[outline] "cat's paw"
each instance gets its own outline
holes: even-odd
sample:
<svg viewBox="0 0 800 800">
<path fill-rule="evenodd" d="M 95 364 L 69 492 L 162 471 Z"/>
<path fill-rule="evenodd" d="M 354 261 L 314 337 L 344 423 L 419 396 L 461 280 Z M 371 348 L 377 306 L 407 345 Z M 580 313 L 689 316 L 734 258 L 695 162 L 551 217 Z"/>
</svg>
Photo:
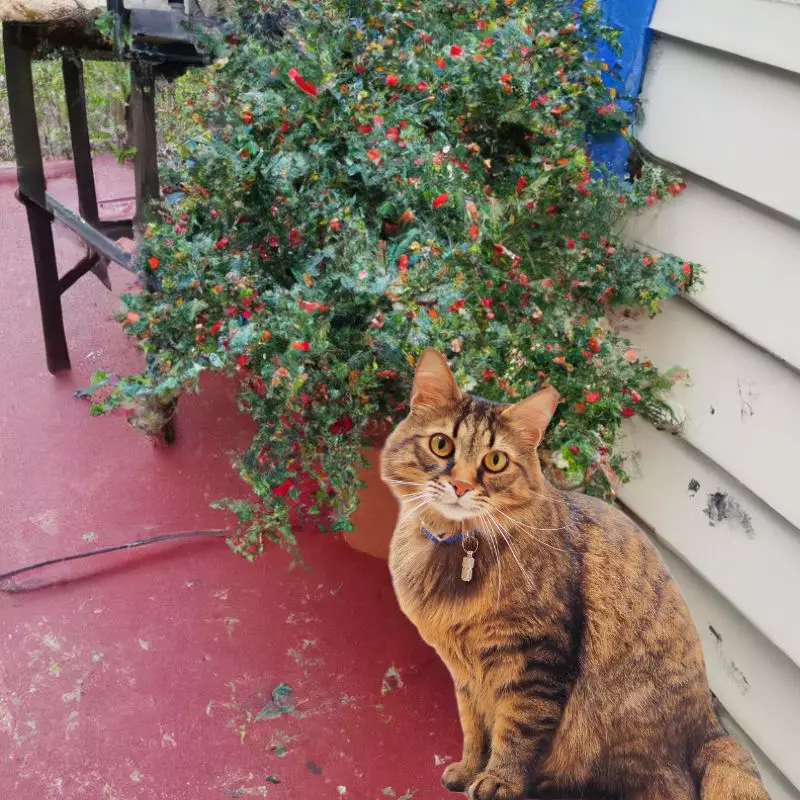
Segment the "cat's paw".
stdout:
<svg viewBox="0 0 800 800">
<path fill-rule="evenodd" d="M 478 769 L 472 768 L 463 761 L 450 764 L 443 772 L 441 780 L 442 785 L 449 791 L 454 792 L 465 792 L 478 773 Z"/>
<path fill-rule="evenodd" d="M 525 800 L 526 794 L 526 788 L 523 781 L 510 780 L 501 778 L 489 772 L 479 774 L 469 788 L 468 795 L 471 800 Z"/>
</svg>

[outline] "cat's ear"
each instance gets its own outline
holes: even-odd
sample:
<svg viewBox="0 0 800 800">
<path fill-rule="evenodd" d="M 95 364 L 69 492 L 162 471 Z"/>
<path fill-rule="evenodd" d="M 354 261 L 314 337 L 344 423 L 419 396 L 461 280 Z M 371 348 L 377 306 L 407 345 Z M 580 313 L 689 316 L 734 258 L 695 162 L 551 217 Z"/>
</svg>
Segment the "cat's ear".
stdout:
<svg viewBox="0 0 800 800">
<path fill-rule="evenodd" d="M 527 443 L 537 447 L 539 444 L 560 400 L 560 393 L 553 387 L 546 388 L 507 408 L 502 415 L 520 434 Z"/>
<path fill-rule="evenodd" d="M 421 355 L 417 363 L 411 399 L 412 410 L 424 407 L 435 407 L 449 404 L 458 399 L 460 394 L 455 380 L 444 356 L 434 349 L 426 349 Z"/>
</svg>

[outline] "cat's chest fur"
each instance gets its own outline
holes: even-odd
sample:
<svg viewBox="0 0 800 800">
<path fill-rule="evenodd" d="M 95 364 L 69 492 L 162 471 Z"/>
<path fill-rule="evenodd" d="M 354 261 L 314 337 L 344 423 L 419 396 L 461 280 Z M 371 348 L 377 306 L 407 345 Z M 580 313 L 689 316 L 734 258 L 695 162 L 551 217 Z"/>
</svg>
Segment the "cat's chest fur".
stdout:
<svg viewBox="0 0 800 800">
<path fill-rule="evenodd" d="M 414 527 L 396 532 L 390 555 L 390 568 L 397 597 L 403 611 L 415 625 L 423 639 L 437 650 L 459 683 L 480 680 L 481 654 L 494 645 L 507 646 L 510 634 L 509 623 L 513 616 L 516 626 L 524 625 L 525 631 L 517 630 L 513 635 L 531 633 L 540 626 L 529 614 L 517 614 L 526 600 L 519 592 L 508 587 L 501 597 L 497 590 L 498 574 L 493 552 L 484 544 L 475 555 L 476 563 L 471 581 L 463 581 L 461 577 L 462 560 L 465 554 L 460 544 L 435 544 L 424 539 Z"/>
</svg>

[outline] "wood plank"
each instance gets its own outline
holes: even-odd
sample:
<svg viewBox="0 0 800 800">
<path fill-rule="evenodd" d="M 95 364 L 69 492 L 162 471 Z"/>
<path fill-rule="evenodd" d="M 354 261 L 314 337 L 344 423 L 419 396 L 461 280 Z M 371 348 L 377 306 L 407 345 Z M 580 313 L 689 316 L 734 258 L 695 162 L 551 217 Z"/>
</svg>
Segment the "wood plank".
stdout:
<svg viewBox="0 0 800 800">
<path fill-rule="evenodd" d="M 723 707 L 720 716 L 724 726 L 729 733 L 743 743 L 753 755 L 756 761 L 763 780 L 772 800 L 800 800 L 800 791 L 796 790 L 785 777 L 745 733 Z"/>
<path fill-rule="evenodd" d="M 659 0 L 650 26 L 656 31 L 729 52 L 770 65 L 800 73 L 800 49 L 796 46 L 800 38 L 800 0 L 778 0 L 772 3 L 761 0 Z"/>
<path fill-rule="evenodd" d="M 633 480 L 620 489 L 619 496 L 623 503 L 657 532 L 658 536 L 800 668 L 800 630 L 795 611 L 800 605 L 800 532 L 740 484 L 678 437 L 658 432 L 647 422 L 640 420 L 626 425 L 624 449 L 633 454 L 630 470 Z"/>
<path fill-rule="evenodd" d="M 797 132 L 800 128 L 800 78 L 674 40 L 658 39 L 652 49 L 642 93 L 644 119 L 638 134 L 643 145 L 657 157 L 680 166 L 800 221 L 800 159 L 796 158 Z"/>
<path fill-rule="evenodd" d="M 7 21 L 38 23 L 63 22 L 75 22 L 82 23 L 106 10 L 106 0 L 0 0 L 0 20 Z"/>
<path fill-rule="evenodd" d="M 800 369 L 800 336 L 787 335 L 787 325 L 796 315 L 796 299 L 800 294 L 800 228 L 763 210 L 746 203 L 711 183 L 698 178 L 687 177 L 688 189 L 678 197 L 657 205 L 629 221 L 626 235 L 649 249 L 672 252 L 703 265 L 707 271 L 704 289 L 692 301 L 744 336 Z"/>
<path fill-rule="evenodd" d="M 673 575 L 679 584 L 696 622 L 703 643 L 711 688 L 724 706 L 748 735 L 792 784 L 800 790 L 800 760 L 797 756 L 800 739 L 800 669 L 779 651 L 685 563 L 662 545 L 660 549 Z"/>
<path fill-rule="evenodd" d="M 800 505 L 797 501 L 797 454 L 800 450 L 800 375 L 709 317 L 700 309 L 678 298 L 667 303 L 664 312 L 651 321 L 644 318 L 628 321 L 624 328 L 641 353 L 663 368 L 679 365 L 689 370 L 690 381 L 679 381 L 673 389 L 672 398 L 686 418 L 683 436 L 796 527 L 800 527 Z"/>
</svg>

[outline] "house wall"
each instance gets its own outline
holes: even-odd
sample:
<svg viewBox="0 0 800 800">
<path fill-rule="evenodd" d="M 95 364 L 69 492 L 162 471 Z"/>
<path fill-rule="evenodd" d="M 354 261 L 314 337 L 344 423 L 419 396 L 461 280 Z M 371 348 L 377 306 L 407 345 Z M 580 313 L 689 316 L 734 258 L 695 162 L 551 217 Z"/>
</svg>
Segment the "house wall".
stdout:
<svg viewBox="0 0 800 800">
<path fill-rule="evenodd" d="M 666 369 L 676 364 L 688 368 L 691 378 L 676 385 L 673 399 L 687 420 L 679 436 L 659 431 L 639 420 L 626 431 L 635 477 L 620 493 L 621 501 L 652 530 L 688 600 L 704 642 L 711 685 L 732 727 L 753 746 L 773 798 L 800 800 L 800 392 L 800 22 L 800 0 L 658 0 L 651 24 L 654 35 L 642 92 L 643 121 L 636 132 L 640 142 L 656 159 L 679 166 L 689 187 L 680 197 L 652 208 L 629 226 L 628 235 L 648 248 L 673 252 L 707 267 L 706 288 L 693 299 L 671 301 L 657 319 L 632 321 L 629 333 L 640 352 Z"/>
</svg>

